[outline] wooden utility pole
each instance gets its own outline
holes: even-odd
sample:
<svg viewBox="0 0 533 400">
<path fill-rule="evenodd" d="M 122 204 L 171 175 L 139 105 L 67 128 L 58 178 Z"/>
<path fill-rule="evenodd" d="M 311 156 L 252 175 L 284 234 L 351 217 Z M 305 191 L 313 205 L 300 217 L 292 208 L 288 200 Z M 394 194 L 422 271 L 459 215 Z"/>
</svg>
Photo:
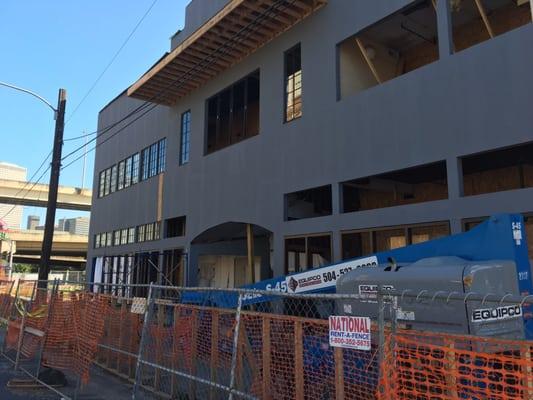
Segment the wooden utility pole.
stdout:
<svg viewBox="0 0 533 400">
<path fill-rule="evenodd" d="M 52 249 L 57 203 L 59 180 L 61 165 L 64 125 L 64 121 L 66 105 L 66 90 L 60 88 L 58 98 L 58 105 L 57 109 L 53 150 L 47 207 L 46 218 L 41 257 L 39 268 L 38 279 L 43 282 L 38 283 L 40 288 L 45 288 L 50 268 L 50 261 Z"/>
<path fill-rule="evenodd" d="M 247 238 L 247 248 L 248 268 L 249 272 L 250 270 L 251 283 L 255 283 L 255 276 L 254 253 L 254 243 L 253 228 L 252 224 L 247 224 L 246 226 Z"/>
</svg>

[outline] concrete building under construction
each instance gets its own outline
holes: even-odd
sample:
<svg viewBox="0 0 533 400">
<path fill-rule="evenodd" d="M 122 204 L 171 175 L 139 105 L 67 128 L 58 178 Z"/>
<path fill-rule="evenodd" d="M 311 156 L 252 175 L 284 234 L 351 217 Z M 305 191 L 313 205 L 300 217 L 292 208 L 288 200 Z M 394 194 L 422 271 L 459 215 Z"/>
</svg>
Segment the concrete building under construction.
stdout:
<svg viewBox="0 0 533 400">
<path fill-rule="evenodd" d="M 362 1 L 320 0 L 194 0 L 187 6 L 185 27 L 171 38 L 171 48 L 155 65 L 100 112 L 98 145 L 96 153 L 87 273 L 93 280 L 116 283 L 147 283 L 152 281 L 180 285 L 229 287 L 468 230 L 487 216 L 500 212 L 524 213 L 527 229 L 533 239 L 533 60 L 533 8 L 528 0 L 384 0 Z"/>
</svg>

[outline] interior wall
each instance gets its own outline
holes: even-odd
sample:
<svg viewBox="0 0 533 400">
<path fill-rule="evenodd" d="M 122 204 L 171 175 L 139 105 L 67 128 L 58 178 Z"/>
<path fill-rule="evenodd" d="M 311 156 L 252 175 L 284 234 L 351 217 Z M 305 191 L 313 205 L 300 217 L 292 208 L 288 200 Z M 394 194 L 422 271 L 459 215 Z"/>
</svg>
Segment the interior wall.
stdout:
<svg viewBox="0 0 533 400">
<path fill-rule="evenodd" d="M 231 241 L 202 244 L 192 244 L 190 248 L 189 257 L 189 266 L 186 281 L 186 286 L 195 286 L 199 284 L 199 278 L 198 274 L 201 262 L 205 265 L 209 263 L 224 266 L 223 268 L 228 268 L 229 263 L 242 269 L 243 258 L 247 263 L 247 245 L 246 240 L 235 240 Z M 270 267 L 270 242 L 268 237 L 256 237 L 254 240 L 254 257 L 259 264 L 256 267 L 256 280 L 260 280 L 270 278 L 272 274 Z M 251 277 L 246 276 L 247 281 L 251 281 Z M 233 275 L 230 280 L 234 282 Z"/>
<path fill-rule="evenodd" d="M 464 192 L 465 196 L 509 190 L 518 189 L 522 187 L 533 187 L 533 166 L 528 164 L 520 165 L 501 168 L 490 169 L 483 171 L 467 174 L 463 176 Z"/>
<path fill-rule="evenodd" d="M 378 83 L 372 73 L 368 65 L 364 59 L 361 52 L 356 43 L 354 38 L 351 38 L 338 45 L 339 59 L 339 98 L 342 98 L 374 86 Z"/>
<path fill-rule="evenodd" d="M 198 286 L 205 287 L 232 288 L 241 286 L 251 282 L 251 277 L 247 267 L 247 257 L 241 256 L 235 256 L 225 255 L 221 256 L 215 255 L 203 255 L 198 258 Z M 259 277 L 261 269 L 261 257 L 254 257 L 255 274 Z"/>
</svg>

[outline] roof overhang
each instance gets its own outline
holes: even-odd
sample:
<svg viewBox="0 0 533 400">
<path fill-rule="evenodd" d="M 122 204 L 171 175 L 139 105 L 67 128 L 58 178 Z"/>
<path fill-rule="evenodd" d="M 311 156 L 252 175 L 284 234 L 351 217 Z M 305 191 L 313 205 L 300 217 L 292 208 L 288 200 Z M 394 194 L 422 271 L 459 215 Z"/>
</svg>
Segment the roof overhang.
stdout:
<svg viewBox="0 0 533 400">
<path fill-rule="evenodd" d="M 243 59 L 326 4 L 328 0 L 230 0 L 226 6 L 172 51 L 165 56 L 128 89 L 128 96 L 164 105 L 174 105 L 178 100 Z"/>
</svg>

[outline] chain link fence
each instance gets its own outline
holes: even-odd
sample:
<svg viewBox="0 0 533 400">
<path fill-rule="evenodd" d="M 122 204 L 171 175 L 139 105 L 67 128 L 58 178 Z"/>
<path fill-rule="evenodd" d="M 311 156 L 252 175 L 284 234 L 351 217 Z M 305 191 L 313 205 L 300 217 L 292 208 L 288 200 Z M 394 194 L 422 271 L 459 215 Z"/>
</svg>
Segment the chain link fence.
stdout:
<svg viewBox="0 0 533 400">
<path fill-rule="evenodd" d="M 43 371 L 62 371 L 66 382 L 55 385 L 44 382 L 64 398 L 112 398 L 221 399 L 231 398 L 260 399 L 533 399 L 532 342 L 524 338 L 524 319 L 530 319 L 533 299 L 513 296 L 417 292 L 397 293 L 379 288 L 371 295 L 349 294 L 288 295 L 284 293 L 231 289 L 186 288 L 152 285 L 70 284 L 66 282 L 20 282 L 16 284 L 0 281 L 0 317 L 4 323 L 2 333 L 2 353 L 29 376 L 45 381 Z"/>
</svg>

